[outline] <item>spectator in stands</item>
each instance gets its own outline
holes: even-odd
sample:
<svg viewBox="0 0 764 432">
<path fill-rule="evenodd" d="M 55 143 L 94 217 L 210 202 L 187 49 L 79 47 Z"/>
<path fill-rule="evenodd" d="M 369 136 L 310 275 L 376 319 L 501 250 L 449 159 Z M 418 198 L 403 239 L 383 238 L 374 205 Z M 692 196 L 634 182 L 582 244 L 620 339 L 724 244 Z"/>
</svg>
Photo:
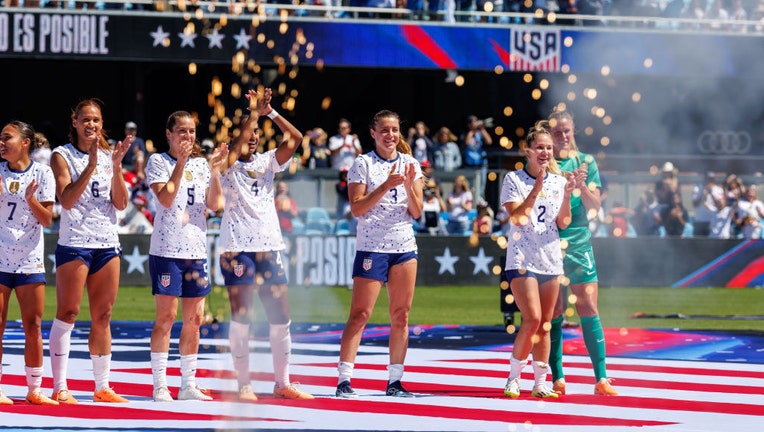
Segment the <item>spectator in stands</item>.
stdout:
<svg viewBox="0 0 764 432">
<path fill-rule="evenodd" d="M 705 10 L 700 0 L 690 0 L 682 11 L 680 18 L 697 21 L 695 22 L 684 22 L 681 27 L 687 29 L 699 30 L 703 28 L 703 24 L 696 22 L 704 19 L 705 15 Z"/>
<path fill-rule="evenodd" d="M 251 89 L 246 96 L 250 114 L 240 125 L 240 134 L 229 144 L 230 150 L 222 175 L 226 201 L 219 242 L 221 269 L 229 297 L 231 314 L 229 333 L 230 348 L 239 390 L 238 399 L 245 401 L 258 400 L 251 385 L 249 337 L 254 311 L 253 297 L 257 292 L 269 324 L 269 339 L 274 375 L 273 396 L 277 399 L 313 399 L 313 396 L 298 389 L 290 382 L 289 367 L 291 352 L 290 315 L 287 279 L 281 254 L 285 247 L 279 225 L 274 198 L 274 181 L 276 173 L 287 170 L 295 151 L 304 138 L 298 129 L 271 107 L 272 90 L 267 87 L 261 95 Z M 258 119 L 267 116 L 283 133 L 284 140 L 274 149 L 261 153 L 257 152 L 259 142 Z"/>
<path fill-rule="evenodd" d="M 686 209 L 683 204 L 681 195 L 678 193 L 672 194 L 672 201 L 670 205 L 662 206 L 661 213 L 661 219 L 665 232 L 666 236 L 673 236 L 678 237 L 684 235 L 689 221 L 689 213 Z"/>
<path fill-rule="evenodd" d="M 670 204 L 662 205 L 658 202 L 652 189 L 648 188 L 644 192 L 640 198 L 638 204 L 635 209 L 632 216 L 634 230 L 638 236 L 656 236 L 660 235 L 660 228 L 663 224 L 662 223 L 661 213 L 664 207 L 668 207 Z"/>
<path fill-rule="evenodd" d="M 748 239 L 757 239 L 761 238 L 761 219 L 764 218 L 764 203 L 758 199 L 756 185 L 751 185 L 746 190 L 744 195 L 737 205 L 734 211 L 733 221 L 740 229 L 741 237 Z"/>
<path fill-rule="evenodd" d="M 432 163 L 435 169 L 442 171 L 449 172 L 460 168 L 462 164 L 461 150 L 456 142 L 459 139 L 446 127 L 441 127 L 438 131 L 434 138 L 434 142 L 432 158 Z"/>
<path fill-rule="evenodd" d="M 430 161 L 435 145 L 431 138 L 429 137 L 430 131 L 426 124 L 422 121 L 417 121 L 414 127 L 410 128 L 408 134 L 408 141 L 410 144 L 413 152 L 413 156 L 421 163 L 425 161 Z"/>
<path fill-rule="evenodd" d="M 486 124 L 486 121 L 478 119 L 474 114 L 467 117 L 467 128 L 460 138 L 462 146 L 463 162 L 463 166 L 467 168 L 483 167 L 487 163 L 485 147 L 491 145 L 493 141 L 491 136 L 487 129 L 490 126 Z"/>
<path fill-rule="evenodd" d="M 716 183 L 716 174 L 713 172 L 708 172 L 705 176 L 703 183 L 694 187 L 692 201 L 695 209 L 695 213 L 693 219 L 693 236 L 698 237 L 729 238 L 729 208 L 727 205 L 724 189 Z"/>
<path fill-rule="evenodd" d="M 732 21 L 746 21 L 748 18 L 748 14 L 743 4 L 742 0 L 734 0 L 732 5 L 731 10 L 730 16 Z M 746 24 L 734 24 L 731 26 L 732 30 L 744 33 L 748 30 Z"/>
<path fill-rule="evenodd" d="M 678 171 L 670 161 L 663 164 L 661 171 L 661 178 L 655 183 L 654 192 L 655 196 L 659 204 L 664 205 L 672 204 L 673 200 L 673 195 L 677 194 L 681 194 L 681 187 L 677 175 Z"/>
<path fill-rule="evenodd" d="M 414 397 L 401 383 L 408 344 L 408 319 L 414 294 L 417 268 L 417 245 L 412 221 L 421 218 L 423 187 L 422 173 L 401 133 L 399 115 L 386 109 L 377 113 L 370 124 L 370 134 L 375 144 L 374 150 L 358 157 L 349 171 L 349 193 L 352 211 L 359 220 L 355 259 L 353 266 L 353 293 L 348 319 L 343 330 L 338 367 L 338 382 L 335 395 L 342 398 L 358 398 L 351 385 L 354 365 L 363 333 L 383 285 L 387 287 L 390 321 L 388 379 L 385 395 L 393 397 Z"/>
<path fill-rule="evenodd" d="M 329 168 L 331 159 L 332 152 L 327 146 L 328 135 L 322 128 L 318 127 L 308 131 L 303 139 L 303 145 L 302 162 L 303 166 L 309 169 L 320 168 Z"/>
<path fill-rule="evenodd" d="M 726 205 L 730 208 L 730 236 L 734 238 L 740 237 L 742 235 L 740 226 L 734 223 L 734 212 L 739 202 L 745 195 L 746 188 L 741 178 L 734 174 L 729 174 L 725 177 L 724 184 Z"/>
<path fill-rule="evenodd" d="M 284 181 L 279 181 L 277 185 L 277 191 L 274 200 L 280 226 L 282 231 L 287 233 L 291 232 L 293 227 L 292 222 L 299 214 L 298 208 L 295 200 L 291 196 L 289 192 L 289 185 Z"/>
<path fill-rule="evenodd" d="M 46 165 L 50 165 L 50 161 L 52 152 L 49 140 L 47 138 L 44 134 L 40 132 L 36 132 L 35 139 L 38 144 L 37 148 L 33 149 L 32 153 L 30 157 L 32 161 Z"/>
<path fill-rule="evenodd" d="M 729 13 L 724 7 L 722 0 L 713 0 L 710 5 L 706 13 L 706 18 L 711 21 L 709 24 L 709 28 L 713 30 L 720 30 L 724 31 L 729 29 Z"/>
<path fill-rule="evenodd" d="M 602 16 L 605 12 L 605 0 L 578 0 L 577 3 L 578 13 L 582 15 L 587 15 Z M 584 26 L 599 26 L 603 25 L 603 20 L 587 19 L 582 21 Z"/>
<path fill-rule="evenodd" d="M 134 121 L 129 121 L 125 124 L 125 128 L 124 132 L 125 136 L 132 136 L 131 146 L 125 156 L 123 163 L 126 169 L 131 169 L 134 163 L 134 159 L 140 151 L 145 157 L 148 153 L 144 139 L 137 135 L 137 125 Z"/>
<path fill-rule="evenodd" d="M 472 235 L 480 235 L 484 236 L 489 235 L 493 232 L 493 225 L 494 219 L 492 210 L 487 202 L 482 200 L 477 203 L 477 214 L 472 223 Z"/>
<path fill-rule="evenodd" d="M 459 175 L 454 179 L 452 191 L 447 196 L 446 201 L 448 214 L 447 225 L 447 233 L 454 235 L 463 235 L 470 232 L 471 228 L 469 214 L 473 207 L 473 195 L 470 189 L 467 179 L 464 175 Z"/>
<path fill-rule="evenodd" d="M 608 235 L 611 237 L 629 237 L 631 232 L 631 218 L 634 216 L 635 212 L 623 205 L 623 203 L 616 201 L 608 213 L 607 219 L 608 223 Z"/>
<path fill-rule="evenodd" d="M 446 234 L 447 232 L 441 218 L 441 214 L 447 210 L 446 204 L 442 197 L 439 185 L 431 178 L 424 176 L 424 198 L 422 215 L 418 222 L 418 232 L 423 233 L 427 233 L 434 235 Z"/>
<path fill-rule="evenodd" d="M 338 221 L 344 219 L 348 221 L 348 228 L 351 234 L 356 234 L 357 220 L 353 214 L 352 215 L 349 199 L 348 170 L 343 168 L 339 173 L 339 177 L 338 182 L 335 187 L 337 194 L 336 218 Z"/>
<path fill-rule="evenodd" d="M 339 120 L 338 129 L 338 133 L 329 139 L 329 149 L 332 153 L 332 159 L 331 166 L 338 171 L 345 167 L 349 169 L 356 157 L 362 152 L 362 148 L 358 136 L 351 131 L 351 123 L 345 118 Z"/>
</svg>

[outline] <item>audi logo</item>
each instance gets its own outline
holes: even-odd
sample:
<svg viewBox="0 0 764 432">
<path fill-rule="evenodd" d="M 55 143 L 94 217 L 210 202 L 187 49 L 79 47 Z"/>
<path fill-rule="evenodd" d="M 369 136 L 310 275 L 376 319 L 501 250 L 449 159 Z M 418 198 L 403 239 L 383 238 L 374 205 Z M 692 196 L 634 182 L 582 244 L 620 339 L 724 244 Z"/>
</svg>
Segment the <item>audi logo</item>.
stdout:
<svg viewBox="0 0 764 432">
<path fill-rule="evenodd" d="M 746 131 L 705 130 L 699 136 L 697 140 L 697 146 L 701 153 L 708 154 L 731 155 L 740 155 L 750 153 L 752 140 L 750 134 Z"/>
</svg>

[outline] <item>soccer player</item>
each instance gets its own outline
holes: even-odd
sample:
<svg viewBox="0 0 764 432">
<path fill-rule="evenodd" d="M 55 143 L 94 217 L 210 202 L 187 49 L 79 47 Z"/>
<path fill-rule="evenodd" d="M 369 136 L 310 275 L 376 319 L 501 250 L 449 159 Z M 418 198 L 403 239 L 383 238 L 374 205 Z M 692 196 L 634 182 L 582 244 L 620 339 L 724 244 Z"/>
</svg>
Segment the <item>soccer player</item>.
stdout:
<svg viewBox="0 0 764 432">
<path fill-rule="evenodd" d="M 276 398 L 297 399 L 313 399 L 313 396 L 298 389 L 290 382 L 289 365 L 291 354 L 290 315 L 286 276 L 281 253 L 285 248 L 274 201 L 274 175 L 287 169 L 297 147 L 302 141 L 302 134 L 286 119 L 270 106 L 271 89 L 265 89 L 261 98 L 253 89 L 246 95 L 250 105 L 250 116 L 244 120 L 230 147 L 226 168 L 223 172 L 222 181 L 226 204 L 221 223 L 219 245 L 221 253 L 221 269 L 229 295 L 231 318 L 229 329 L 230 347 L 239 387 L 239 400 L 257 401 L 250 381 L 249 354 L 249 335 L 254 306 L 252 294 L 257 293 L 263 305 L 270 327 L 269 335 L 275 379 L 273 394 Z M 260 138 L 257 125 L 259 116 L 268 116 L 284 133 L 284 140 L 277 148 L 258 155 L 257 150 Z"/>
<path fill-rule="evenodd" d="M 557 394 L 546 385 L 550 344 L 549 328 L 559 292 L 559 278 L 563 272 L 559 230 L 568 226 L 571 217 L 570 198 L 574 185 L 572 173 L 564 177 L 553 157 L 553 142 L 545 121 L 540 121 L 529 130 L 526 140 L 521 143 L 521 148 L 526 155 L 527 164 L 525 168 L 508 173 L 504 179 L 501 192 L 501 202 L 510 218 L 509 247 L 505 269 L 506 278 L 522 316 L 522 324 L 515 339 L 510 361 L 510 372 L 504 391 L 505 395 L 513 399 L 520 397 L 520 375 L 528 361 L 528 357 L 532 352 L 535 381 L 531 396 L 542 398 L 558 398 Z"/>
<path fill-rule="evenodd" d="M 601 395 L 618 395 L 607 377 L 605 361 L 606 357 L 606 347 L 604 333 L 597 309 L 598 285 L 598 278 L 595 260 L 591 243 L 591 233 L 588 222 L 589 216 L 597 213 L 600 207 L 600 178 L 596 161 L 592 156 L 579 151 L 575 139 L 575 127 L 572 115 L 565 110 L 556 110 L 549 115 L 549 122 L 554 142 L 554 156 L 563 171 L 574 173 L 576 180 L 576 189 L 581 192 L 571 197 L 572 221 L 568 227 L 560 231 L 560 237 L 568 243 L 564 253 L 564 268 L 571 292 L 576 296 L 576 309 L 580 318 L 583 336 L 595 373 L 595 382 L 594 393 Z M 567 301 L 565 283 L 562 287 L 551 328 L 551 343 L 550 362 L 553 378 L 553 389 L 560 394 L 565 394 L 566 386 L 562 365 L 562 326 L 564 306 Z"/>
<path fill-rule="evenodd" d="M 66 381 L 71 335 L 79 311 L 85 285 L 90 306 L 91 328 L 88 342 L 95 381 L 94 402 L 128 402 L 125 398 L 117 394 L 109 386 L 111 355 L 110 317 L 119 287 L 121 247 L 118 236 L 117 210 L 126 209 L 129 197 L 121 166 L 121 161 L 130 145 L 132 137 L 128 136 L 113 148 L 109 145 L 103 126 L 101 102 L 95 99 L 87 99 L 78 103 L 71 115 L 70 143 L 53 149 L 51 166 L 56 182 L 56 193 L 62 209 L 56 255 L 56 288 L 57 312 L 50 331 L 49 342 L 54 388 L 52 399 L 65 404 L 74 404 L 78 402 L 69 392 Z"/>
<path fill-rule="evenodd" d="M 195 378 L 200 336 L 200 327 L 204 320 L 204 301 L 211 288 L 208 276 L 206 210 L 218 211 L 224 201 L 219 175 L 225 164 L 228 153 L 226 145 L 216 148 L 208 161 L 203 155 L 201 147 L 196 138 L 197 124 L 190 112 L 178 111 L 170 115 L 166 123 L 166 137 L 169 144 L 168 152 L 151 154 L 147 168 L 147 181 L 158 202 L 150 244 L 149 266 L 152 288 L 156 306 L 156 317 L 151 336 L 151 362 L 153 381 L 153 399 L 161 403 L 174 400 L 168 389 L 166 375 L 171 333 L 179 304 L 182 308 L 182 325 L 179 341 L 181 383 L 178 400 L 212 400 L 207 390 L 197 386 Z"/>
<path fill-rule="evenodd" d="M 59 403 L 49 398 L 41 391 L 43 367 L 43 347 L 41 329 L 45 290 L 43 227 L 51 225 L 55 195 L 55 181 L 50 166 L 32 161 L 30 155 L 41 143 L 36 139 L 34 129 L 28 124 L 18 121 L 12 121 L 3 127 L 0 133 L 0 157 L 4 160 L 0 165 L 0 263 L 0 340 L 7 324 L 8 305 L 11 295 L 14 291 L 20 307 L 25 338 L 24 352 L 26 381 L 28 386 L 27 403 L 35 405 L 58 405 Z M 11 400 L 0 391 L 0 405 L 13 404 Z M 0 380 L 2 377 L 2 346 L 0 342 Z"/>
<path fill-rule="evenodd" d="M 412 222 L 421 216 L 423 205 L 423 183 L 420 165 L 412 156 L 410 148 L 401 135 L 399 115 L 391 111 L 384 110 L 375 114 L 370 125 L 370 133 L 375 143 L 375 150 L 357 157 L 348 174 L 349 199 L 352 213 L 358 220 L 356 243 L 356 254 L 353 267 L 353 291 L 349 316 L 342 335 L 338 368 L 339 376 L 335 396 L 345 398 L 356 398 L 357 394 L 350 385 L 355 360 L 364 329 L 383 285 L 387 286 L 391 327 L 389 343 L 389 378 L 385 394 L 396 397 L 414 397 L 401 384 L 408 341 L 408 317 L 414 295 L 417 267 L 417 246 Z"/>
</svg>

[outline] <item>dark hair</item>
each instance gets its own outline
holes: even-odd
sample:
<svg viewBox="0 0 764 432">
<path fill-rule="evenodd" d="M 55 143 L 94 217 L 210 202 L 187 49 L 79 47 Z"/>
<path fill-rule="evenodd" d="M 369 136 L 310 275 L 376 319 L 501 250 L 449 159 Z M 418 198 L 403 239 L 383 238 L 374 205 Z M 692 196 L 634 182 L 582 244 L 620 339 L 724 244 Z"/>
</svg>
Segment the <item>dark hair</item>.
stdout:
<svg viewBox="0 0 764 432">
<path fill-rule="evenodd" d="M 179 118 L 188 117 L 193 119 L 195 127 L 199 125 L 195 117 L 189 112 L 180 110 L 172 113 L 168 118 L 166 122 L 166 130 L 172 131 L 177 122 Z M 198 139 L 195 139 L 192 151 L 190 157 L 203 157 L 203 151 L 199 142 Z"/>
<path fill-rule="evenodd" d="M 71 120 L 76 120 L 81 113 L 87 106 L 95 106 L 102 115 L 103 109 L 103 103 L 100 99 L 94 98 L 91 98 L 80 101 L 72 110 L 71 115 Z M 100 133 L 99 142 L 98 146 L 102 149 L 109 149 L 111 148 L 108 142 L 108 137 L 102 126 Z M 68 136 L 72 144 L 77 145 L 78 143 L 78 137 L 77 132 L 74 126 L 70 125 L 70 131 Z"/>
<path fill-rule="evenodd" d="M 17 130 L 17 132 L 21 135 L 22 139 L 30 139 L 30 145 L 28 151 L 30 155 L 34 149 L 38 148 L 41 144 L 34 129 L 30 124 L 18 120 L 14 120 L 10 122 L 5 126 L 10 126 Z"/>
<path fill-rule="evenodd" d="M 369 125 L 370 129 L 374 130 L 376 126 L 381 120 L 381 119 L 391 117 L 396 119 L 400 124 L 400 118 L 398 114 L 392 111 L 388 110 L 381 110 L 374 115 Z M 410 146 L 406 141 L 403 136 L 399 132 L 399 141 L 397 145 L 396 144 L 396 149 L 398 152 L 410 155 L 412 154 L 412 150 Z"/>
</svg>

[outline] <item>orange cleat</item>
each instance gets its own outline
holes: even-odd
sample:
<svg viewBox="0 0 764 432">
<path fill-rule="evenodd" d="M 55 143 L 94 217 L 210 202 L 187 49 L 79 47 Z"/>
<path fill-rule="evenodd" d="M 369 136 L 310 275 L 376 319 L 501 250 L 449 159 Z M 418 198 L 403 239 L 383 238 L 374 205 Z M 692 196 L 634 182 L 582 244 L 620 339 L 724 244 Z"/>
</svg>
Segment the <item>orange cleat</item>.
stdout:
<svg viewBox="0 0 764 432">
<path fill-rule="evenodd" d="M 601 378 L 594 388 L 594 394 L 598 395 L 613 396 L 618 395 L 618 391 L 613 388 L 610 383 L 611 383 L 612 379 L 605 378 Z"/>
<path fill-rule="evenodd" d="M 57 401 L 47 397 L 40 389 L 38 389 L 28 393 L 26 397 L 26 404 L 37 405 L 54 406 L 58 406 L 60 403 Z"/>
<path fill-rule="evenodd" d="M 129 402 L 127 399 L 115 393 L 113 389 L 109 387 L 106 387 L 94 393 L 93 399 L 94 402 L 113 403 L 124 403 Z"/>
<path fill-rule="evenodd" d="M 278 385 L 274 385 L 273 394 L 275 398 L 280 399 L 314 399 L 314 396 L 298 389 L 294 385 L 299 383 L 297 383 L 293 383 L 284 388 L 279 388 Z"/>
<path fill-rule="evenodd" d="M 54 392 L 51 397 L 52 400 L 59 402 L 59 404 L 77 404 L 78 402 L 70 393 L 68 389 L 61 389 Z"/>
<path fill-rule="evenodd" d="M 565 395 L 566 393 L 566 383 L 564 378 L 560 378 L 553 382 L 553 391 L 559 395 Z"/>
</svg>

